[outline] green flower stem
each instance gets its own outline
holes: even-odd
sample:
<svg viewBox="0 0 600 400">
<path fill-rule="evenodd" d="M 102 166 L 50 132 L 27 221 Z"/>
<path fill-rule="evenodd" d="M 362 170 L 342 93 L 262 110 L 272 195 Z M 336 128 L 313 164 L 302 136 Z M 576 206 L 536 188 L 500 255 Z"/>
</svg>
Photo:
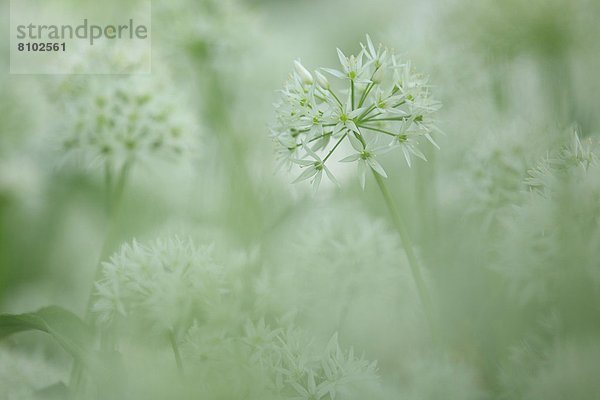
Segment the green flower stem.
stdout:
<svg viewBox="0 0 600 400">
<path fill-rule="evenodd" d="M 417 288 L 420 300 L 423 306 L 426 317 L 432 331 L 432 336 L 437 340 L 436 331 L 434 328 L 432 302 L 425 282 L 421 272 L 421 267 L 417 257 L 409 234 L 405 224 L 388 190 L 382 177 L 372 170 L 373 175 L 376 181 L 384 199 L 387 207 L 390 213 L 394 224 L 400 236 L 401 241 L 406 253 L 408 259 L 411 272 Z"/>
<path fill-rule="evenodd" d="M 328 153 L 322 162 L 325 163 L 333 153 L 335 150 L 341 143 L 346 136 L 347 134 L 346 132 L 338 141 L 334 146 Z"/>
<path fill-rule="evenodd" d="M 374 127 L 372 127 L 364 125 L 359 125 L 360 128 L 365 128 L 363 129 L 371 130 L 379 132 L 395 137 L 398 135 L 393 133 L 392 132 Z"/>
<path fill-rule="evenodd" d="M 106 257 L 111 245 L 116 229 L 116 220 L 121 206 L 124 190 L 133 164 L 131 160 L 127 160 L 121 168 L 117 182 L 113 192 L 112 183 L 112 175 L 108 167 L 105 171 L 108 218 L 108 227 L 96 266 L 94 277 L 94 283 L 100 278 L 102 260 Z M 74 392 L 79 393 L 83 390 L 83 366 L 80 362 L 76 360 L 73 365 L 70 378 L 70 385 Z M 93 325 L 92 311 L 93 297 L 93 283 L 86 302 L 85 319 L 90 325 Z"/>
<path fill-rule="evenodd" d="M 366 122 L 385 121 L 404 121 L 409 119 L 412 117 L 409 115 L 407 116 L 398 117 L 380 118 L 375 118 L 376 116 L 364 120 L 361 122 Z"/>
<path fill-rule="evenodd" d="M 355 108 L 355 89 L 354 80 L 351 80 L 351 105 L 353 111 Z"/>
<path fill-rule="evenodd" d="M 171 346 L 177 366 L 178 370 L 182 376 L 184 372 L 183 365 L 181 355 L 177 343 L 174 332 L 173 330 L 170 330 L 168 335 Z"/>
<path fill-rule="evenodd" d="M 343 111 L 343 107 L 344 108 L 342 103 L 337 96 L 333 90 L 331 90 L 331 88 L 326 89 L 331 93 L 334 98 L 340 106 Z"/>
<path fill-rule="evenodd" d="M 100 268 L 102 260 L 108 255 L 116 229 L 116 221 L 121 207 L 124 190 L 129 176 L 132 165 L 132 161 L 126 161 L 124 165 L 121 168 L 114 190 L 108 185 L 106 189 L 109 194 L 107 207 L 109 212 L 108 221 L 108 229 L 106 233 L 94 274 L 94 282 L 98 280 L 100 277 L 101 268 Z M 93 287 L 88 297 L 85 313 L 85 318 L 90 323 L 93 297 Z"/>
<path fill-rule="evenodd" d="M 367 87 L 361 96 L 361 97 L 359 100 L 358 106 L 356 107 L 360 108 L 363 104 L 372 88 L 374 87 L 374 83 L 372 81 Z"/>
<path fill-rule="evenodd" d="M 111 199 L 112 194 L 110 189 L 112 186 L 112 173 L 111 169 L 108 164 L 105 164 L 105 184 L 106 192 L 105 190 L 106 200 L 105 198 L 107 214 L 108 213 L 110 213 L 110 209 Z"/>
<path fill-rule="evenodd" d="M 362 119 L 367 117 L 376 107 L 375 103 L 366 110 L 355 120 L 359 121 L 363 120 Z M 360 103 L 359 106 L 360 108 Z"/>
</svg>

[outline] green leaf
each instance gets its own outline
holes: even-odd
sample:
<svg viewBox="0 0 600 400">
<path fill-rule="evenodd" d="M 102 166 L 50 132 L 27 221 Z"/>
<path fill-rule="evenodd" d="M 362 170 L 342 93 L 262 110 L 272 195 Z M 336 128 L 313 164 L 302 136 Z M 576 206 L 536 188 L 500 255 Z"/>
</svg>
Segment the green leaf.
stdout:
<svg viewBox="0 0 600 400">
<path fill-rule="evenodd" d="M 0 339 L 18 332 L 33 330 L 43 331 L 49 334 L 68 352 L 77 359 L 83 362 L 89 359 L 88 355 L 90 351 L 93 337 L 90 328 L 77 316 L 71 312 L 63 308 L 56 306 L 49 306 L 32 313 L 16 314 L 0 314 Z"/>
</svg>

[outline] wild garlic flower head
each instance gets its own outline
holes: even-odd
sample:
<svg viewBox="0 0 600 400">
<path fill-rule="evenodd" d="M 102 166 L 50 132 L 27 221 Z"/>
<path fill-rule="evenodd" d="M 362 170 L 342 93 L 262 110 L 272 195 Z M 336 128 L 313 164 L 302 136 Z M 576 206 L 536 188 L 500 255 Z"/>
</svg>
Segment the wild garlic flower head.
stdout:
<svg viewBox="0 0 600 400">
<path fill-rule="evenodd" d="M 193 385 L 197 388 L 196 392 L 204 398 L 241 399 L 272 399 L 268 380 L 269 374 L 261 368 L 258 368 L 251 358 L 244 342 L 243 330 L 239 324 L 219 326 L 214 324 L 202 325 L 195 323 L 181 340 L 180 347 L 186 369 L 195 381 Z"/>
<path fill-rule="evenodd" d="M 244 343 L 249 347 L 253 364 L 265 370 L 270 376 L 270 388 L 280 399 L 340 399 L 369 398 L 377 388 L 379 380 L 376 363 L 357 356 L 352 348 L 345 350 L 340 346 L 337 334 L 333 335 L 323 350 L 307 337 L 304 332 L 294 327 L 272 329 L 261 320 L 257 324 L 250 322 L 246 325 Z"/>
<path fill-rule="evenodd" d="M 347 56 L 341 50 L 337 50 L 341 69 L 323 68 L 312 73 L 297 59 L 294 63 L 294 70 L 281 92 L 280 100 L 276 105 L 277 122 L 272 130 L 272 136 L 278 147 L 278 154 L 284 164 L 297 165 L 304 169 L 296 181 L 311 179 L 316 191 L 324 173 L 332 181 L 337 182 L 327 164 L 332 160 L 357 163 L 361 185 L 364 189 L 366 171 L 371 170 L 386 178 L 386 173 L 378 160 L 378 156 L 390 150 L 399 149 L 410 167 L 412 157 L 425 158 L 418 145 L 424 139 L 436 145 L 431 133 L 438 131 L 433 116 L 441 104 L 432 99 L 427 78 L 413 70 L 410 62 L 401 62 L 391 49 L 375 45 L 367 35 L 367 45 L 361 44 L 361 51 L 356 55 Z M 347 142 L 352 150 L 350 155 L 340 158 L 343 142 Z"/>
<path fill-rule="evenodd" d="M 81 82 L 68 83 L 61 88 L 61 106 L 65 114 L 61 127 L 62 134 L 61 145 L 63 151 L 70 157 L 81 159 L 88 165 L 102 165 L 114 169 L 118 169 L 127 162 L 139 161 L 144 162 L 159 159 L 177 159 L 187 154 L 194 146 L 197 127 L 190 113 L 186 112 L 185 101 L 170 89 L 166 82 L 157 81 L 154 77 L 131 75 L 111 78 L 100 76 Z"/>
<path fill-rule="evenodd" d="M 596 162 L 597 156 L 592 139 L 581 141 L 577 134 L 572 134 L 566 144 L 561 144 L 553 150 L 529 172 L 529 176 L 525 181 L 530 190 L 502 221 L 502 236 L 497 245 L 498 260 L 494 268 L 505 277 L 514 298 L 523 303 L 543 303 L 552 302 L 558 294 L 569 291 L 578 293 L 580 298 L 593 297 L 596 291 L 595 286 L 600 280 L 597 264 L 598 241 L 600 237 L 600 203 L 600 164 Z"/>
<path fill-rule="evenodd" d="M 176 237 L 167 239 L 160 239 L 146 245 L 134 241 L 130 244 L 125 244 L 106 262 L 102 264 L 102 277 L 96 284 L 96 291 L 93 309 L 100 324 L 107 327 L 115 323 L 118 319 L 127 318 L 127 322 L 138 323 L 144 327 L 149 327 L 161 334 L 167 331 L 182 332 L 191 326 L 194 320 L 199 319 L 213 307 L 219 303 L 225 291 L 223 283 L 223 268 L 213 261 L 211 247 L 196 247 L 191 240 Z"/>
<path fill-rule="evenodd" d="M 576 128 L 572 128 L 568 141 L 560 145 L 559 149 L 548 153 L 547 157 L 539 161 L 537 165 L 528 171 L 528 176 L 525 181 L 526 184 L 530 189 L 546 195 L 555 188 L 561 179 L 578 172 L 585 174 L 592 167 L 598 165 L 600 152 L 600 143 L 596 140 L 589 138 L 581 140 L 580 134 Z"/>
<path fill-rule="evenodd" d="M 326 334 L 338 330 L 344 332 L 346 339 L 380 359 L 389 355 L 381 341 L 372 341 L 372 333 L 374 329 L 381 332 L 402 331 L 404 338 L 422 338 L 424 319 L 418 304 L 418 296 L 397 234 L 386 226 L 384 222 L 362 212 L 356 206 L 338 203 L 335 208 L 317 208 L 302 216 L 302 221 L 292 221 L 282 234 L 289 238 L 289 245 L 279 246 L 268 253 L 266 267 L 260 280 L 257 284 L 258 305 L 268 313 L 294 312 L 305 327 L 310 327 L 311 331 Z M 390 317 L 390 301 L 395 311 Z"/>
</svg>

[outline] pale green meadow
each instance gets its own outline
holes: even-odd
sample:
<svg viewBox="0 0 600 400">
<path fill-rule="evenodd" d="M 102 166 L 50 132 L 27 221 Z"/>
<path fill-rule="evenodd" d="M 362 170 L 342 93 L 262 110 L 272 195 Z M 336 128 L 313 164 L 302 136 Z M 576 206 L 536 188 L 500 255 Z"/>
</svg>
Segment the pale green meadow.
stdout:
<svg viewBox="0 0 600 400">
<path fill-rule="evenodd" d="M 128 74 L 144 62 L 136 51 L 108 55 L 102 41 L 68 60 L 62 74 L 9 74 L 9 39 L 0 41 L 2 68 L 0 82 L 0 400 L 64 399 L 435 400 L 590 400 L 600 399 L 600 2 L 594 0 L 348 0 L 152 0 L 151 73 Z M 137 13 L 145 2 L 132 0 L 121 3 L 123 15 Z M 112 74 L 80 74 L 89 66 L 111 68 Z M 9 1 L 0 4 L 2 24 L 9 25 Z M 75 0 L 52 0 L 68 8 Z"/>
</svg>

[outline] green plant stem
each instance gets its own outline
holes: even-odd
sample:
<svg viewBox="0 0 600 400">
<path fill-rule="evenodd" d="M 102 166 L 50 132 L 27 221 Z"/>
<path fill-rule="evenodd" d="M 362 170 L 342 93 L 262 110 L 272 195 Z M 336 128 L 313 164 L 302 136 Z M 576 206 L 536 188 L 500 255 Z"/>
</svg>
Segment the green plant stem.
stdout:
<svg viewBox="0 0 600 400">
<path fill-rule="evenodd" d="M 116 228 L 116 222 L 122 202 L 123 195 L 131 168 L 133 163 L 128 159 L 121 168 L 114 191 L 112 187 L 112 176 L 108 167 L 105 170 L 107 201 L 106 205 L 108 212 L 108 227 L 95 269 L 94 276 L 94 283 L 100 278 L 101 266 L 102 260 L 106 257 L 112 243 Z M 83 374 L 83 366 L 80 362 L 76 360 L 73 365 L 70 380 L 70 386 L 76 393 L 81 390 Z M 91 325 L 93 325 L 92 313 L 93 295 L 93 283 L 89 293 L 85 310 L 85 320 Z"/>
<path fill-rule="evenodd" d="M 96 266 L 94 277 L 94 283 L 100 278 L 101 266 L 102 260 L 107 256 L 111 246 L 116 229 L 116 221 L 121 207 L 124 191 L 132 165 L 132 161 L 127 161 L 121 168 L 114 191 L 109 186 L 105 189 L 112 194 L 109 198 L 107 206 L 108 210 L 108 227 Z M 93 296 L 93 287 L 88 297 L 88 300 L 86 304 L 85 317 L 88 322 L 90 322 Z"/>
<path fill-rule="evenodd" d="M 410 117 L 411 119 L 411 115 L 407 115 L 409 116 L 396 117 L 380 118 L 375 118 L 378 116 L 374 116 L 367 119 L 361 121 L 361 122 L 365 122 L 384 121 L 404 121 L 409 119 Z"/>
<path fill-rule="evenodd" d="M 110 213 L 111 196 L 112 196 L 111 190 L 112 186 L 112 172 L 110 166 L 107 164 L 105 164 L 105 179 L 106 197 L 105 202 L 106 200 L 106 207 L 107 213 Z"/>
<path fill-rule="evenodd" d="M 351 80 L 351 102 L 352 110 L 356 109 L 355 108 L 354 106 L 355 102 L 355 87 L 354 82 L 355 81 Z"/>
<path fill-rule="evenodd" d="M 381 129 L 364 125 L 361 125 L 358 127 L 363 128 L 364 128 L 368 130 L 371 130 L 383 133 L 387 135 L 395 137 L 398 136 L 398 135 L 386 130 Z"/>
<path fill-rule="evenodd" d="M 334 91 L 330 88 L 326 89 L 331 93 L 334 98 L 340 106 L 343 111 L 343 107 L 344 108 L 342 103 L 337 96 Z"/>
<path fill-rule="evenodd" d="M 325 163 L 333 153 L 335 150 L 341 143 L 345 137 L 346 137 L 347 133 L 344 133 L 344 134 L 336 143 L 332 149 L 331 149 L 323 160 L 322 163 Z"/>
<path fill-rule="evenodd" d="M 359 123 L 365 118 L 374 110 L 376 109 L 376 105 L 374 104 L 373 104 L 366 110 L 357 118 L 356 117 L 356 122 Z M 360 105 L 359 106 L 360 108 Z"/>
<path fill-rule="evenodd" d="M 177 366 L 179 371 L 182 376 L 184 372 L 183 365 L 180 352 L 177 343 L 174 332 L 173 330 L 170 330 L 168 335 L 171 346 Z"/>
<path fill-rule="evenodd" d="M 358 106 L 356 107 L 360 108 L 363 104 L 371 90 L 374 86 L 374 84 L 372 81 L 367 87 L 361 96 L 361 97 L 359 100 Z"/>
<path fill-rule="evenodd" d="M 405 224 L 392 198 L 382 177 L 374 171 L 372 171 L 374 177 L 382 194 L 389 212 L 390 212 L 393 222 L 400 236 L 401 241 L 406 253 L 409 262 L 409 266 L 418 291 L 419 297 L 424 309 L 424 312 L 430 326 L 434 340 L 437 339 L 437 333 L 434 327 L 432 304 L 426 284 L 422 275 L 420 264 L 414 250 L 413 244 Z"/>
</svg>

